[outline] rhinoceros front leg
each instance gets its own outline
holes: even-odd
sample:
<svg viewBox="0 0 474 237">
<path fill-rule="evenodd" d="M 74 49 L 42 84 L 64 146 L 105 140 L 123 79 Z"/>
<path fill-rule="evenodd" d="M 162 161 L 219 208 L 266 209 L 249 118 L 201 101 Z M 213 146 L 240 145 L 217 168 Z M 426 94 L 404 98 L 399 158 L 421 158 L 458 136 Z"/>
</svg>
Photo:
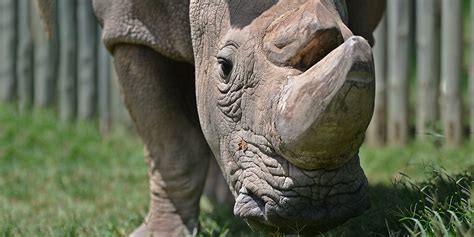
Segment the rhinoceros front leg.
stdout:
<svg viewBox="0 0 474 237">
<path fill-rule="evenodd" d="M 194 70 L 192 66 L 167 59 L 149 48 L 140 46 L 118 45 L 114 50 L 115 65 L 125 102 L 138 131 L 145 145 L 145 154 L 149 169 L 150 195 L 151 199 L 149 213 L 143 225 L 132 234 L 132 236 L 180 236 L 192 234 L 198 227 L 199 202 L 206 176 L 210 151 L 200 129 L 196 111 L 194 85 Z"/>
</svg>

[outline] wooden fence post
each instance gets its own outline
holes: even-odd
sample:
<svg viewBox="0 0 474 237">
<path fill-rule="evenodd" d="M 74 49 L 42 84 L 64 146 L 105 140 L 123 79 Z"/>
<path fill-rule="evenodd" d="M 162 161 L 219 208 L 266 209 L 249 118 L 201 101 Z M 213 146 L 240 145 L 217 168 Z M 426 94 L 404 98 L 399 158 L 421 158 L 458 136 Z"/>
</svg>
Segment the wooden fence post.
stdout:
<svg viewBox="0 0 474 237">
<path fill-rule="evenodd" d="M 51 3 L 55 3 L 51 12 L 53 15 L 53 25 L 50 26 L 52 31 L 51 38 L 48 38 L 39 15 L 39 9 L 37 4 L 34 4 L 36 9 L 32 11 L 33 19 L 34 57 L 34 103 L 36 107 L 43 107 L 50 106 L 55 102 L 57 74 L 58 66 L 58 47 L 57 24 L 57 9 L 56 0 Z"/>
<path fill-rule="evenodd" d="M 97 59 L 98 61 L 97 52 L 97 21 L 94 15 L 92 7 L 92 2 L 90 1 L 79 0 L 77 6 L 78 28 L 78 64 L 77 68 L 78 72 L 78 119 L 91 119 L 96 115 L 97 105 Z"/>
<path fill-rule="evenodd" d="M 444 132 L 447 146 L 459 146 L 462 142 L 462 111 L 460 93 L 460 74 L 462 55 L 462 0 L 442 0 L 442 41 L 441 59 L 442 63 L 441 68 L 441 74 L 442 84 L 441 88 L 442 98 L 442 113 Z"/>
<path fill-rule="evenodd" d="M 388 30 L 388 96 L 387 104 L 388 108 L 387 121 L 388 135 L 387 137 L 388 143 L 395 145 L 405 145 L 408 140 L 408 89 L 410 57 L 409 53 L 410 43 L 410 0 L 387 0 L 388 12 L 387 11 Z"/>
<path fill-rule="evenodd" d="M 473 143 L 474 143 L 474 2 L 471 2 L 470 17 L 470 34 L 471 32 L 470 41 L 470 74 L 469 85 L 470 117 L 470 138 Z"/>
<path fill-rule="evenodd" d="M 383 17 L 374 34 L 375 36 L 374 57 L 375 61 L 376 83 L 375 102 L 374 115 L 367 131 L 367 141 L 369 145 L 376 146 L 381 146 L 385 144 L 386 140 L 386 100 L 387 60 L 387 22 L 386 17 Z"/>
<path fill-rule="evenodd" d="M 98 48 L 98 99 L 99 121 L 99 126 L 102 133 L 108 133 L 111 128 L 111 109 L 110 111 L 111 103 L 110 99 L 111 97 L 111 89 L 110 91 L 111 83 L 111 71 L 112 69 L 110 56 L 106 48 L 102 43 L 100 33 L 97 38 L 99 47 Z M 99 33 L 102 30 L 98 29 Z"/>
<path fill-rule="evenodd" d="M 12 101 L 16 96 L 16 77 L 17 35 L 17 0 L 0 0 L 0 22 L 1 26 L 0 41 L 0 100 L 7 102 Z"/>
<path fill-rule="evenodd" d="M 77 53 L 76 10 L 76 0 L 60 0 L 58 3 L 59 36 L 60 42 L 60 51 L 59 74 L 58 84 L 59 90 L 59 116 L 62 121 L 69 121 L 75 118 L 76 112 L 76 89 Z"/>
<path fill-rule="evenodd" d="M 439 39 L 439 2 L 436 0 L 417 0 L 417 22 L 416 26 L 417 70 L 417 90 L 416 122 L 417 138 L 423 141 L 426 137 L 428 132 L 433 129 L 434 124 L 437 120 L 439 100 L 439 72 L 440 74 Z"/>
<path fill-rule="evenodd" d="M 32 21 L 31 16 L 32 7 L 30 4 L 31 0 L 18 0 L 18 36 L 17 67 L 18 87 L 19 107 L 21 111 L 23 111 L 31 107 L 33 100 L 33 42 L 31 29 L 31 25 Z"/>
</svg>

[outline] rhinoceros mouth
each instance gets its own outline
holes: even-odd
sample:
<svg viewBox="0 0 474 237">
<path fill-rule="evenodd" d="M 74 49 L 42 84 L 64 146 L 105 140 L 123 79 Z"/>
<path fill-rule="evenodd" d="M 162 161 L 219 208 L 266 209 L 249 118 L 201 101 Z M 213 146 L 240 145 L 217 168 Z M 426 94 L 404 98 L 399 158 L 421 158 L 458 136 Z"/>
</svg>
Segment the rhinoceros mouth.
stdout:
<svg viewBox="0 0 474 237">
<path fill-rule="evenodd" d="M 350 218 L 357 216 L 364 212 L 369 206 L 369 199 L 367 193 L 367 182 L 363 173 L 354 180 L 346 182 L 342 180 L 331 188 L 331 184 L 316 183 L 305 187 L 296 187 L 286 190 L 280 190 L 275 186 L 273 192 L 279 192 L 278 199 L 274 199 L 258 190 L 250 191 L 256 187 L 253 185 L 247 185 L 251 188 L 242 187 L 238 194 L 234 208 L 234 214 L 246 220 L 249 225 L 256 229 L 263 229 L 298 234 L 323 232 L 341 224 Z M 352 162 L 347 165 L 352 167 L 341 167 L 341 169 L 347 169 L 343 172 L 358 172 L 355 166 L 359 164 L 358 157 L 354 157 Z M 317 176 L 325 175 L 339 171 L 329 171 L 319 170 Z M 308 195 L 299 194 L 298 190 L 306 189 L 312 192 Z M 331 179 L 336 179 L 337 174 Z M 310 171 L 315 175 L 316 171 Z"/>
<path fill-rule="evenodd" d="M 296 167 L 274 152 L 265 138 L 250 131 L 241 131 L 232 134 L 228 148 L 223 154 L 223 161 L 227 163 L 226 170 L 228 180 L 236 198 L 236 202 L 234 206 L 234 214 L 246 220 L 252 228 L 296 234 L 324 232 L 344 222 L 348 219 L 359 215 L 369 207 L 369 199 L 367 193 L 368 184 L 359 162 L 357 154 L 344 165 L 338 168 L 329 170 L 322 169 L 314 170 L 306 170 Z"/>
</svg>

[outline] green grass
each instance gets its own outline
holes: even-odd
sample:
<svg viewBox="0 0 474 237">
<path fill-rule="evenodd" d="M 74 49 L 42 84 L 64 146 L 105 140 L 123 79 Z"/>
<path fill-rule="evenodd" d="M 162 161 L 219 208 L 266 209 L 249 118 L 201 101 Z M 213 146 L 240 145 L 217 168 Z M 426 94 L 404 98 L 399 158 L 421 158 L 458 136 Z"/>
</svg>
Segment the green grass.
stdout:
<svg viewBox="0 0 474 237">
<path fill-rule="evenodd" d="M 362 147 L 360 155 L 361 157 L 361 163 L 368 178 L 370 183 L 375 184 L 375 183 L 390 184 L 393 179 L 398 179 L 401 175 L 405 175 L 417 180 L 426 179 L 430 174 L 433 168 L 442 168 L 452 173 L 460 173 L 467 170 L 474 171 L 474 146 L 467 144 L 461 148 L 442 148 L 438 140 L 433 139 L 433 141 L 424 143 L 420 142 L 415 142 L 405 147 L 389 147 L 378 149 Z"/>
<path fill-rule="evenodd" d="M 324 235 L 327 236 L 445 236 L 474 236 L 474 221 L 473 195 L 471 191 L 473 187 L 473 179 L 472 174 L 467 172 L 454 175 L 439 169 L 431 169 L 423 181 L 415 181 L 406 175 L 394 180 L 390 185 L 376 184 L 370 184 L 370 194 L 372 201 L 372 207 L 361 216 L 350 220 L 342 226 Z M 448 235 L 443 235 L 445 231 Z"/>
<path fill-rule="evenodd" d="M 142 148 L 138 138 L 124 131 L 115 132 L 105 137 L 101 136 L 94 123 L 63 124 L 58 122 L 52 111 L 37 111 L 20 115 L 12 106 L 0 105 L 0 237 L 7 236 L 124 236 L 140 224 L 147 210 L 148 199 L 145 162 L 142 157 Z M 429 144 L 413 144 L 407 148 L 361 149 L 363 167 L 369 179 L 372 208 L 360 217 L 351 220 L 325 236 L 380 236 L 414 234 L 421 236 L 434 236 L 446 232 L 452 236 L 471 234 L 474 215 L 472 195 L 472 173 L 474 169 L 474 151 L 472 147 L 448 150 L 439 148 L 436 140 Z M 262 236 L 252 232 L 243 222 L 232 215 L 232 207 L 216 205 L 204 197 L 201 202 L 202 236 Z"/>
<path fill-rule="evenodd" d="M 146 210 L 147 199 L 146 192 L 139 192 L 146 189 L 146 170 L 138 140 L 125 134 L 118 134 L 102 139 L 95 127 L 89 123 L 70 125 L 59 124 L 51 112 L 38 111 L 30 114 L 20 115 L 12 107 L 0 106 L 0 236 L 123 236 L 139 224 Z"/>
</svg>

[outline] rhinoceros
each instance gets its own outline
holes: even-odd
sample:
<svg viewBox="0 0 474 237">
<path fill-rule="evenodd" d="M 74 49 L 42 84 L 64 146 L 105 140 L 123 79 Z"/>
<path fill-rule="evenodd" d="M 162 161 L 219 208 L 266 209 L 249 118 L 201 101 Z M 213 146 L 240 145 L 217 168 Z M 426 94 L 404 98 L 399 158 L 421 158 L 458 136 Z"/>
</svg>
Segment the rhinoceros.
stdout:
<svg viewBox="0 0 474 237">
<path fill-rule="evenodd" d="M 372 116 L 374 103 L 374 68 L 371 46 L 373 42 L 372 33 L 383 12 L 385 1 L 377 0 L 93 0 L 94 11 L 103 30 L 102 41 L 113 56 L 124 100 L 136 128 L 144 143 L 146 160 L 149 166 L 149 189 L 151 197 L 149 213 L 141 226 L 131 236 L 180 236 L 196 233 L 199 228 L 199 202 L 207 172 L 209 157 L 215 157 L 235 199 L 234 214 L 242 218 L 254 229 L 291 234 L 314 234 L 324 232 L 364 212 L 369 207 L 368 182 L 359 163 L 358 151 L 364 139 L 364 133 Z M 38 0 L 47 22 L 50 0 Z"/>
</svg>

